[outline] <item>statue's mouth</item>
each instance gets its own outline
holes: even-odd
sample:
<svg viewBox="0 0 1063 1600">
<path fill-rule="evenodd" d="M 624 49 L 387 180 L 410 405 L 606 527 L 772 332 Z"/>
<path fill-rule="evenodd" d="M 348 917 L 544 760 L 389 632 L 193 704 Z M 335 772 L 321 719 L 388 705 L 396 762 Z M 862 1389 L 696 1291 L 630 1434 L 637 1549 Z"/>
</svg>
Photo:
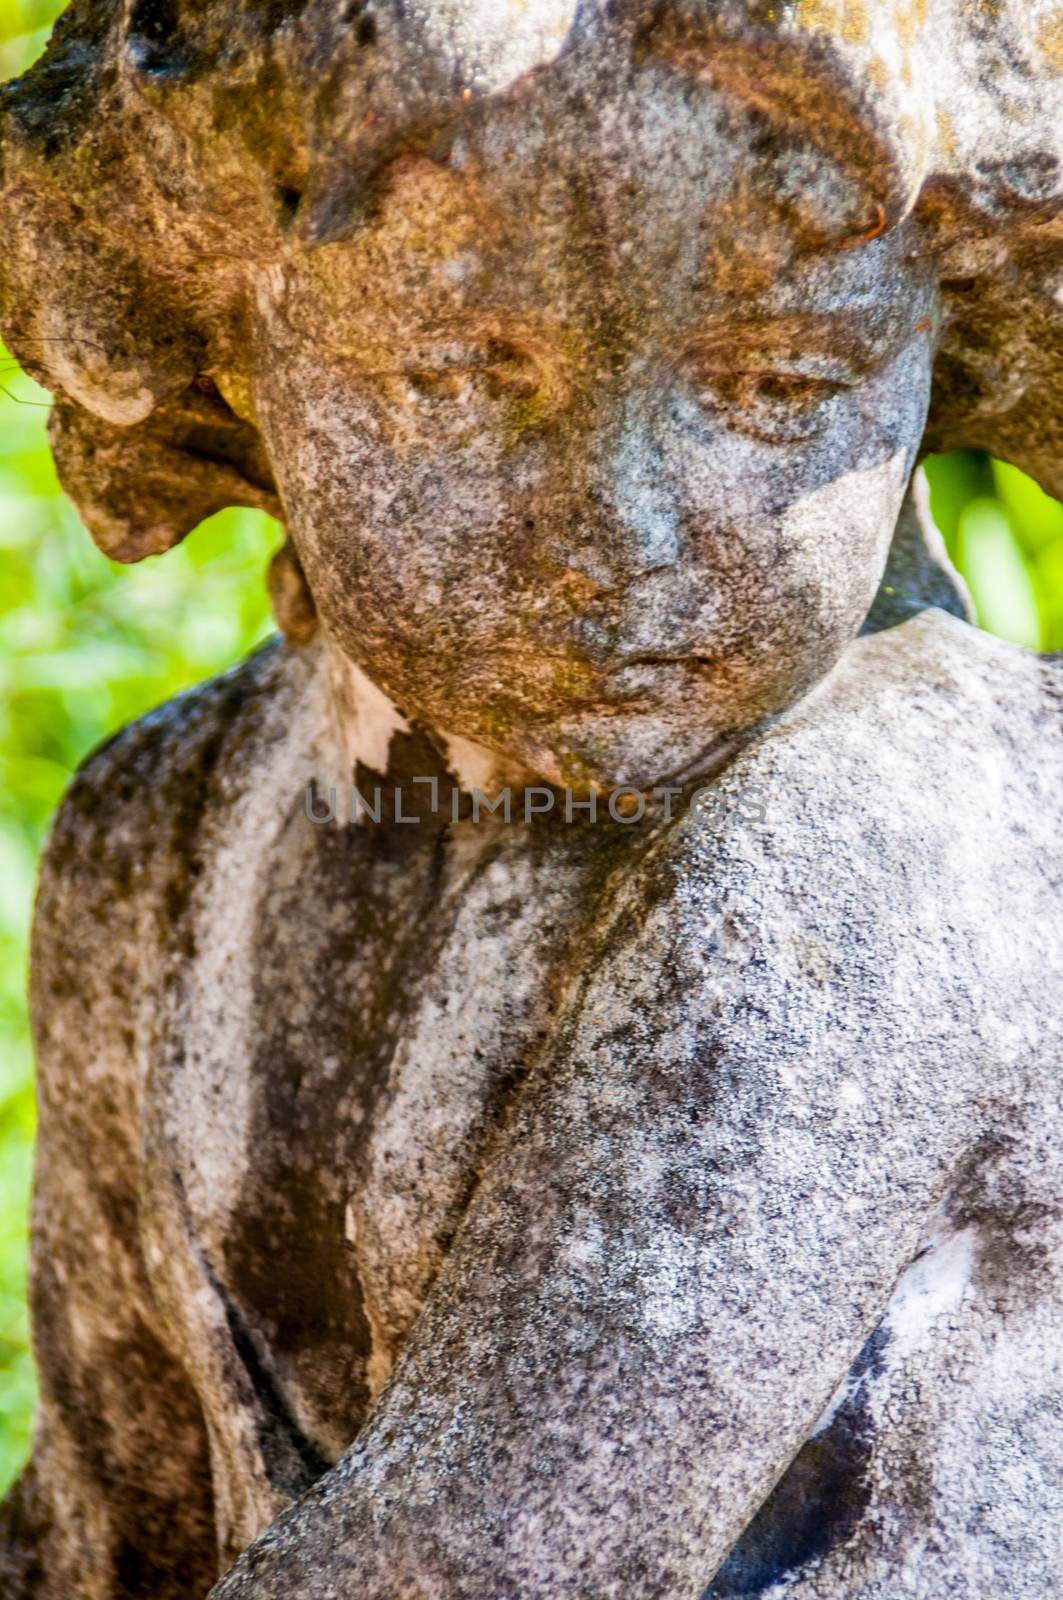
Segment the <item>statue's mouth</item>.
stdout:
<svg viewBox="0 0 1063 1600">
<path fill-rule="evenodd" d="M 711 655 L 698 653 L 640 652 L 610 662 L 599 668 L 611 696 L 630 705 L 643 700 L 649 705 L 685 692 L 695 696 L 707 688 L 709 680 L 719 680 L 721 663 Z"/>
<path fill-rule="evenodd" d="M 641 653 L 625 656 L 611 666 L 610 670 L 614 672 L 636 667 L 677 667 L 690 670 L 711 671 L 718 665 L 717 659 L 707 654 L 691 653 L 687 652 L 675 653 L 654 652 L 656 653 Z"/>
</svg>

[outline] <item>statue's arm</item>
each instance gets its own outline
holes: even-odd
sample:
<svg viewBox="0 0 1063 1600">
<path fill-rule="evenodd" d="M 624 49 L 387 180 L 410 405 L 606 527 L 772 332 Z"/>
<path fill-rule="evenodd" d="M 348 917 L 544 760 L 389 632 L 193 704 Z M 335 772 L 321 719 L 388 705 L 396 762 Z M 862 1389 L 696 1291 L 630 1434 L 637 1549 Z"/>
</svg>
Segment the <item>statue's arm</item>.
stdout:
<svg viewBox="0 0 1063 1600">
<path fill-rule="evenodd" d="M 523 1094 L 389 1388 L 349 1455 L 256 1543 L 215 1592 L 215 1600 L 359 1600 L 651 1596 L 695 1598 L 804 1439 L 877 1318 L 954 1171 L 1011 1092 L 985 1065 L 996 1058 L 993 1018 L 980 1017 L 979 965 L 1000 842 L 1009 874 L 1025 871 L 1015 839 L 998 841 L 965 764 L 960 711 L 951 750 L 929 714 L 924 749 L 888 748 L 872 704 L 867 726 L 813 757 L 770 743 L 759 766 L 778 822 L 759 839 L 721 818 L 722 842 L 685 824 L 628 883 L 585 963 L 589 976 L 568 1000 L 555 1047 Z M 951 850 L 971 821 L 983 882 L 949 881 Z M 873 773 L 850 777 L 878 743 L 893 771 L 890 789 Z M 918 663 L 924 697 L 933 700 L 933 661 Z M 979 875 L 961 842 L 955 869 Z M 920 795 L 938 782 L 934 816 Z"/>
<path fill-rule="evenodd" d="M 930 1089 L 886 1067 L 870 1077 L 853 1064 L 863 1100 L 857 1113 L 843 1106 L 823 1062 L 783 1073 L 765 1022 L 750 1010 L 746 1047 L 732 1051 L 703 1014 L 714 1002 L 697 969 L 713 930 L 692 920 L 669 930 L 674 904 L 646 929 L 620 929 L 572 1019 L 570 1038 L 523 1099 L 394 1378 L 353 1451 L 296 1509 L 281 1519 L 215 1594 L 217 1600 L 289 1600 L 518 1597 L 695 1596 L 799 1447 L 881 1310 L 895 1278 L 915 1249 L 922 1217 L 938 1195 L 954 1145 L 929 1134 Z"/>
<path fill-rule="evenodd" d="M 32 940 L 31 1009 L 36 1053 L 39 1117 L 33 1214 L 31 1293 L 40 1399 L 32 1460 L 0 1511 L 0 1589 L 7 1600 L 117 1600 L 150 1592 L 161 1600 L 205 1591 L 217 1572 L 206 1433 L 194 1385 L 175 1357 L 152 1295 L 141 1242 L 140 1151 L 141 1046 L 156 1010 L 163 890 L 174 869 L 167 842 L 165 769 L 159 770 L 160 749 L 182 742 L 183 732 L 163 715 L 129 730 L 85 765 L 59 809 L 43 859 Z"/>
</svg>

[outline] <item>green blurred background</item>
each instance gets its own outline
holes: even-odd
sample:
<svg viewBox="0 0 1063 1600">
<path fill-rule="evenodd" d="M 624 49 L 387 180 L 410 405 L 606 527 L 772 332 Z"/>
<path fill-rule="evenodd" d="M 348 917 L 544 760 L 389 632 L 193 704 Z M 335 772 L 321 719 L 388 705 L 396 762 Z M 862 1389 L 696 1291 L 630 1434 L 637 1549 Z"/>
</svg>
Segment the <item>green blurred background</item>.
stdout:
<svg viewBox="0 0 1063 1600">
<path fill-rule="evenodd" d="M 228 511 L 204 524 L 176 550 L 130 569 L 116 566 L 97 553 L 57 485 L 45 435 L 48 399 L 0 350 L 0 1208 L 0 1493 L 25 1457 L 34 1397 L 25 1312 L 26 1222 L 34 1115 L 25 1003 L 25 962 L 36 858 L 51 815 L 78 761 L 114 729 L 191 684 L 228 666 L 271 630 L 263 574 L 280 538 L 278 526 L 256 512 Z M 1021 474 L 975 451 L 929 462 L 932 509 L 987 629 L 1031 648 L 1063 649 L 1063 509 Z M 40 51 L 63 0 L 0 0 L 0 80 L 24 70 Z"/>
</svg>

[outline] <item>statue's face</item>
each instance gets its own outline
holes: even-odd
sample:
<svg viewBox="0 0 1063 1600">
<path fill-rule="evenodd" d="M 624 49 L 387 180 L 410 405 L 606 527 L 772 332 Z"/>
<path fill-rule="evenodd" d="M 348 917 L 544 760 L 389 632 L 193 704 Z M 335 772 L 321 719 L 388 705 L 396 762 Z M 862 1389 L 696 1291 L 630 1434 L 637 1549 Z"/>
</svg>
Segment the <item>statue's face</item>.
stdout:
<svg viewBox="0 0 1063 1600">
<path fill-rule="evenodd" d="M 873 596 L 922 429 L 929 386 L 933 283 L 905 228 L 882 233 L 880 212 L 822 155 L 664 63 L 652 61 L 574 110 L 532 83 L 477 112 L 444 161 L 403 156 L 383 173 L 372 205 L 348 242 L 301 249 L 258 279 L 256 342 L 271 353 L 253 380 L 254 401 L 299 550 L 327 632 L 410 716 L 507 752 L 555 781 L 650 784 L 697 770 L 733 733 L 790 704 L 827 670 L 857 630 Z"/>
</svg>

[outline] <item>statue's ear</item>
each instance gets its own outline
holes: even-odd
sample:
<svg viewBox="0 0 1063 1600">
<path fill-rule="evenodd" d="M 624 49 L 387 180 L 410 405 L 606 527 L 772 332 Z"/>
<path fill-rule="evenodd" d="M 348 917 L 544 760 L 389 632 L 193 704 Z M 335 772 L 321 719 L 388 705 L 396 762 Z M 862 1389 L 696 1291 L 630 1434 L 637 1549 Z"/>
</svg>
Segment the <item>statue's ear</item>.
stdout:
<svg viewBox="0 0 1063 1600">
<path fill-rule="evenodd" d="M 252 506 L 280 515 L 277 493 L 257 429 L 231 411 L 210 380 L 196 375 L 205 359 L 205 347 L 173 293 L 92 224 L 80 222 L 72 206 L 43 183 L 16 182 L 8 187 L 8 247 L 0 268 L 0 304 L 8 345 L 30 373 L 56 395 L 50 433 L 60 479 L 100 548 L 113 559 L 130 562 L 170 548 L 207 515 L 231 505 Z M 4 150 L 8 173 L 25 153 L 16 141 Z"/>
<path fill-rule="evenodd" d="M 57 400 L 49 429 L 59 477 L 100 549 L 111 559 L 129 563 L 169 549 L 203 519 L 231 505 L 254 507 L 280 518 L 281 506 L 258 430 L 232 412 L 209 380 L 198 379 L 179 394 L 160 403 L 144 421 L 126 426 L 112 423 L 65 399 Z"/>
<path fill-rule="evenodd" d="M 981 448 L 1020 467 L 1052 494 L 1063 497 L 1063 326 L 1059 287 L 1063 277 L 1063 58 L 1058 11 L 1037 0 L 996 0 L 983 8 L 941 0 L 941 21 L 932 63 L 937 82 L 938 140 L 923 188 L 919 213 L 935 246 L 942 290 L 942 324 L 925 445 L 936 452 L 963 447 Z"/>
<path fill-rule="evenodd" d="M 974 243 L 951 252 L 942 284 L 945 326 L 935 365 L 933 397 L 924 443 L 929 450 L 943 452 L 958 448 L 978 448 L 1015 465 L 1035 479 L 1046 492 L 1063 499 L 1063 322 L 1058 289 L 1063 276 L 1063 219 L 1043 223 L 1029 223 L 1008 236 Z"/>
</svg>

